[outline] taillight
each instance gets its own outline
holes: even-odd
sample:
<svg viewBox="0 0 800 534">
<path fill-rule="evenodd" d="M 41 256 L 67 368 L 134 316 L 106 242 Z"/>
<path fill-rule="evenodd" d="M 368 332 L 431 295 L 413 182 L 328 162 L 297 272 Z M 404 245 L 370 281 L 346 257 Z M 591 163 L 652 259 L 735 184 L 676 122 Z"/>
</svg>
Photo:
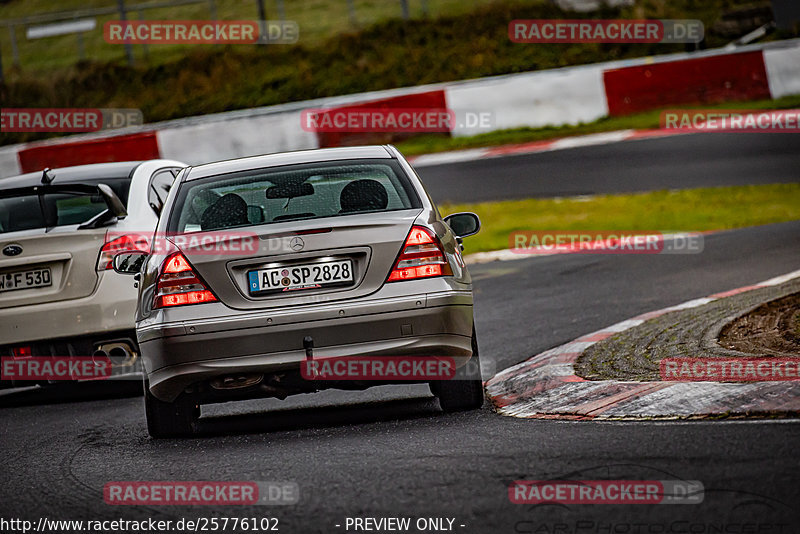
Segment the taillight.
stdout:
<svg viewBox="0 0 800 534">
<path fill-rule="evenodd" d="M 104 244 L 100 252 L 96 269 L 99 271 L 113 269 L 113 257 L 119 253 L 139 251 L 150 253 L 150 236 L 142 234 L 126 234 L 113 237 L 107 234 L 106 239 L 111 239 Z"/>
<path fill-rule="evenodd" d="M 32 350 L 31 346 L 18 346 L 12 348 L 12 354 L 15 359 L 24 358 L 28 358 L 32 357 Z"/>
<path fill-rule="evenodd" d="M 387 280 L 389 282 L 439 276 L 452 275 L 452 271 L 441 245 L 434 235 L 428 229 L 418 226 L 413 226 L 404 244 L 403 250 Z"/>
<path fill-rule="evenodd" d="M 168 257 L 162 265 L 160 273 L 156 283 L 156 290 L 154 308 L 160 308 L 218 301 L 217 299 L 193 270 L 187 259 L 179 251 Z"/>
</svg>

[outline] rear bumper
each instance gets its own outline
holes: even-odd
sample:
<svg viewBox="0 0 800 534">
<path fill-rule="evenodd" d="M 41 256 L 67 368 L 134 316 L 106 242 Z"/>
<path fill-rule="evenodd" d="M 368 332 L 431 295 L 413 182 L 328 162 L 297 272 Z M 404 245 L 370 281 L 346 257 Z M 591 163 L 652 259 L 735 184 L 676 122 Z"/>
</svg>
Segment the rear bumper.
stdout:
<svg viewBox="0 0 800 534">
<path fill-rule="evenodd" d="M 0 309 L 0 345 L 22 344 L 52 339 L 82 336 L 100 336 L 110 332 L 133 329 L 137 298 L 137 291 L 134 287 L 132 278 L 112 272 L 103 272 L 95 291 L 87 297 Z"/>
<path fill-rule="evenodd" d="M 320 358 L 354 356 L 451 356 L 459 366 L 471 357 L 472 309 L 471 291 L 448 291 L 383 299 L 376 299 L 366 302 L 287 309 L 277 316 L 274 312 L 250 313 L 234 318 L 161 324 L 139 329 L 137 333 L 152 395 L 166 401 L 173 401 L 190 386 L 220 376 L 243 373 L 268 373 L 297 370 L 306 357 L 302 339 L 310 335 L 314 341 L 314 356 Z"/>
<path fill-rule="evenodd" d="M 126 354 L 121 356 L 112 352 L 111 361 L 111 375 L 107 380 L 134 380 L 141 381 L 142 373 L 142 367 L 134 329 L 104 332 L 73 337 L 51 339 L 22 343 L 31 349 L 32 359 L 66 359 L 91 357 L 97 349 L 109 350 L 113 347 L 126 347 Z M 12 380 L 3 375 L 0 379 L 0 389 L 25 387 L 37 384 L 67 383 L 71 380 Z M 15 359 L 12 350 L 17 344 L 10 345 L 0 345 L 0 359 Z"/>
</svg>

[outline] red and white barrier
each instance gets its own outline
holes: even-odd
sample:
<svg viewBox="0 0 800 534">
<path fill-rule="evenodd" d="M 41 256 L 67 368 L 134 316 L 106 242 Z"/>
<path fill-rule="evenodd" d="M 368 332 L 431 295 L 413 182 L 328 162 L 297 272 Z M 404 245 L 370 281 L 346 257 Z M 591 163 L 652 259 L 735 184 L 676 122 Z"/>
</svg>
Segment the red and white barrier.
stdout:
<svg viewBox="0 0 800 534">
<path fill-rule="evenodd" d="M 0 147 L 0 178 L 12 176 L 20 174 L 22 172 L 17 154 L 21 145 L 12 145 L 4 147 Z"/>
<path fill-rule="evenodd" d="M 464 111 L 491 112 L 493 116 L 493 131 L 521 127 L 540 127 L 550 125 L 576 124 L 594 121 L 608 114 L 603 85 L 603 65 L 589 65 L 473 80 L 449 85 L 445 90 L 448 106 L 459 114 Z M 486 132 L 486 129 L 457 124 L 451 132 L 453 136 L 468 136 Z"/>
<path fill-rule="evenodd" d="M 725 54 L 667 62 L 641 65 L 605 70 L 603 74 L 609 116 L 619 116 L 676 105 L 710 104 L 736 100 L 754 100 L 771 98 L 762 50 L 748 52 Z"/>
<path fill-rule="evenodd" d="M 0 148 L 0 178 L 48 167 L 103 161 L 146 159 L 163 156 L 193 164 L 268 153 L 357 143 L 361 144 L 391 142 L 393 136 L 380 132 L 352 134 L 304 131 L 301 120 L 303 110 L 346 110 L 418 108 L 453 110 L 457 118 L 466 113 L 491 113 L 491 127 L 454 123 L 449 135 L 464 136 L 511 128 L 553 126 L 595 121 L 599 118 L 673 106 L 713 103 L 731 100 L 774 98 L 800 93 L 800 39 L 740 47 L 644 58 L 351 95 L 174 120 L 111 132 L 74 136 Z"/>
<path fill-rule="evenodd" d="M 150 131 L 119 136 L 77 141 L 53 142 L 46 144 L 33 144 L 19 150 L 17 154 L 21 169 L 25 172 L 30 172 L 49 167 L 80 165 L 89 162 L 95 163 L 134 160 L 143 160 L 160 158 L 160 152 L 155 131 Z"/>
<path fill-rule="evenodd" d="M 800 94 L 800 46 L 790 48 L 768 49 L 763 52 L 765 65 L 768 77 L 771 94 L 773 98 L 778 98 L 789 95 Z"/>
<path fill-rule="evenodd" d="M 315 133 L 303 131 L 300 127 L 300 111 L 287 111 L 287 112 L 246 116 L 229 120 L 199 121 L 185 125 L 165 128 L 157 130 L 158 143 L 162 154 L 172 154 L 169 158 L 194 164 L 263 154 L 318 147 Z"/>
</svg>

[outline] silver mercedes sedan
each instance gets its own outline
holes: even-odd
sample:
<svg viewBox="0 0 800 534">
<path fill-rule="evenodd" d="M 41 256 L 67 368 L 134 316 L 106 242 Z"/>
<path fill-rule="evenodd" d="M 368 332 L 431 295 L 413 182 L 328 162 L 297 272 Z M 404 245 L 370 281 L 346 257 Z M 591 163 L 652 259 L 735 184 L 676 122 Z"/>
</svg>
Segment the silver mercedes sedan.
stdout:
<svg viewBox="0 0 800 534">
<path fill-rule="evenodd" d="M 326 388 L 363 389 L 377 384 L 428 382 L 443 411 L 475 409 L 484 402 L 473 316 L 472 282 L 462 256 L 462 238 L 478 232 L 481 223 L 473 213 L 458 213 L 442 218 L 412 167 L 393 146 L 365 146 L 293 152 L 238 159 L 186 168 L 177 178 L 167 198 L 150 252 L 124 252 L 114 257 L 115 271 L 134 275 L 139 291 L 136 330 L 145 369 L 145 406 L 149 433 L 156 438 L 191 434 L 199 417 L 201 404 L 315 392 Z"/>
</svg>

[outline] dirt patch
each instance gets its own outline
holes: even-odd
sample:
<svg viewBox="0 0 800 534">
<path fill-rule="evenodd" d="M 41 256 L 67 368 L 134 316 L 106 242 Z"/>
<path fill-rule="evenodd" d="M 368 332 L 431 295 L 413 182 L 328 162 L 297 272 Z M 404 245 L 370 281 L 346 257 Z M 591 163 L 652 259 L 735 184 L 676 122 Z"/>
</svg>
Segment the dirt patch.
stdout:
<svg viewBox="0 0 800 534">
<path fill-rule="evenodd" d="M 763 304 L 750 312 L 736 319 L 721 330 L 718 341 L 721 347 L 751 354 L 782 356 L 800 356 L 800 332 L 797 327 L 800 323 L 800 291 Z"/>
</svg>

